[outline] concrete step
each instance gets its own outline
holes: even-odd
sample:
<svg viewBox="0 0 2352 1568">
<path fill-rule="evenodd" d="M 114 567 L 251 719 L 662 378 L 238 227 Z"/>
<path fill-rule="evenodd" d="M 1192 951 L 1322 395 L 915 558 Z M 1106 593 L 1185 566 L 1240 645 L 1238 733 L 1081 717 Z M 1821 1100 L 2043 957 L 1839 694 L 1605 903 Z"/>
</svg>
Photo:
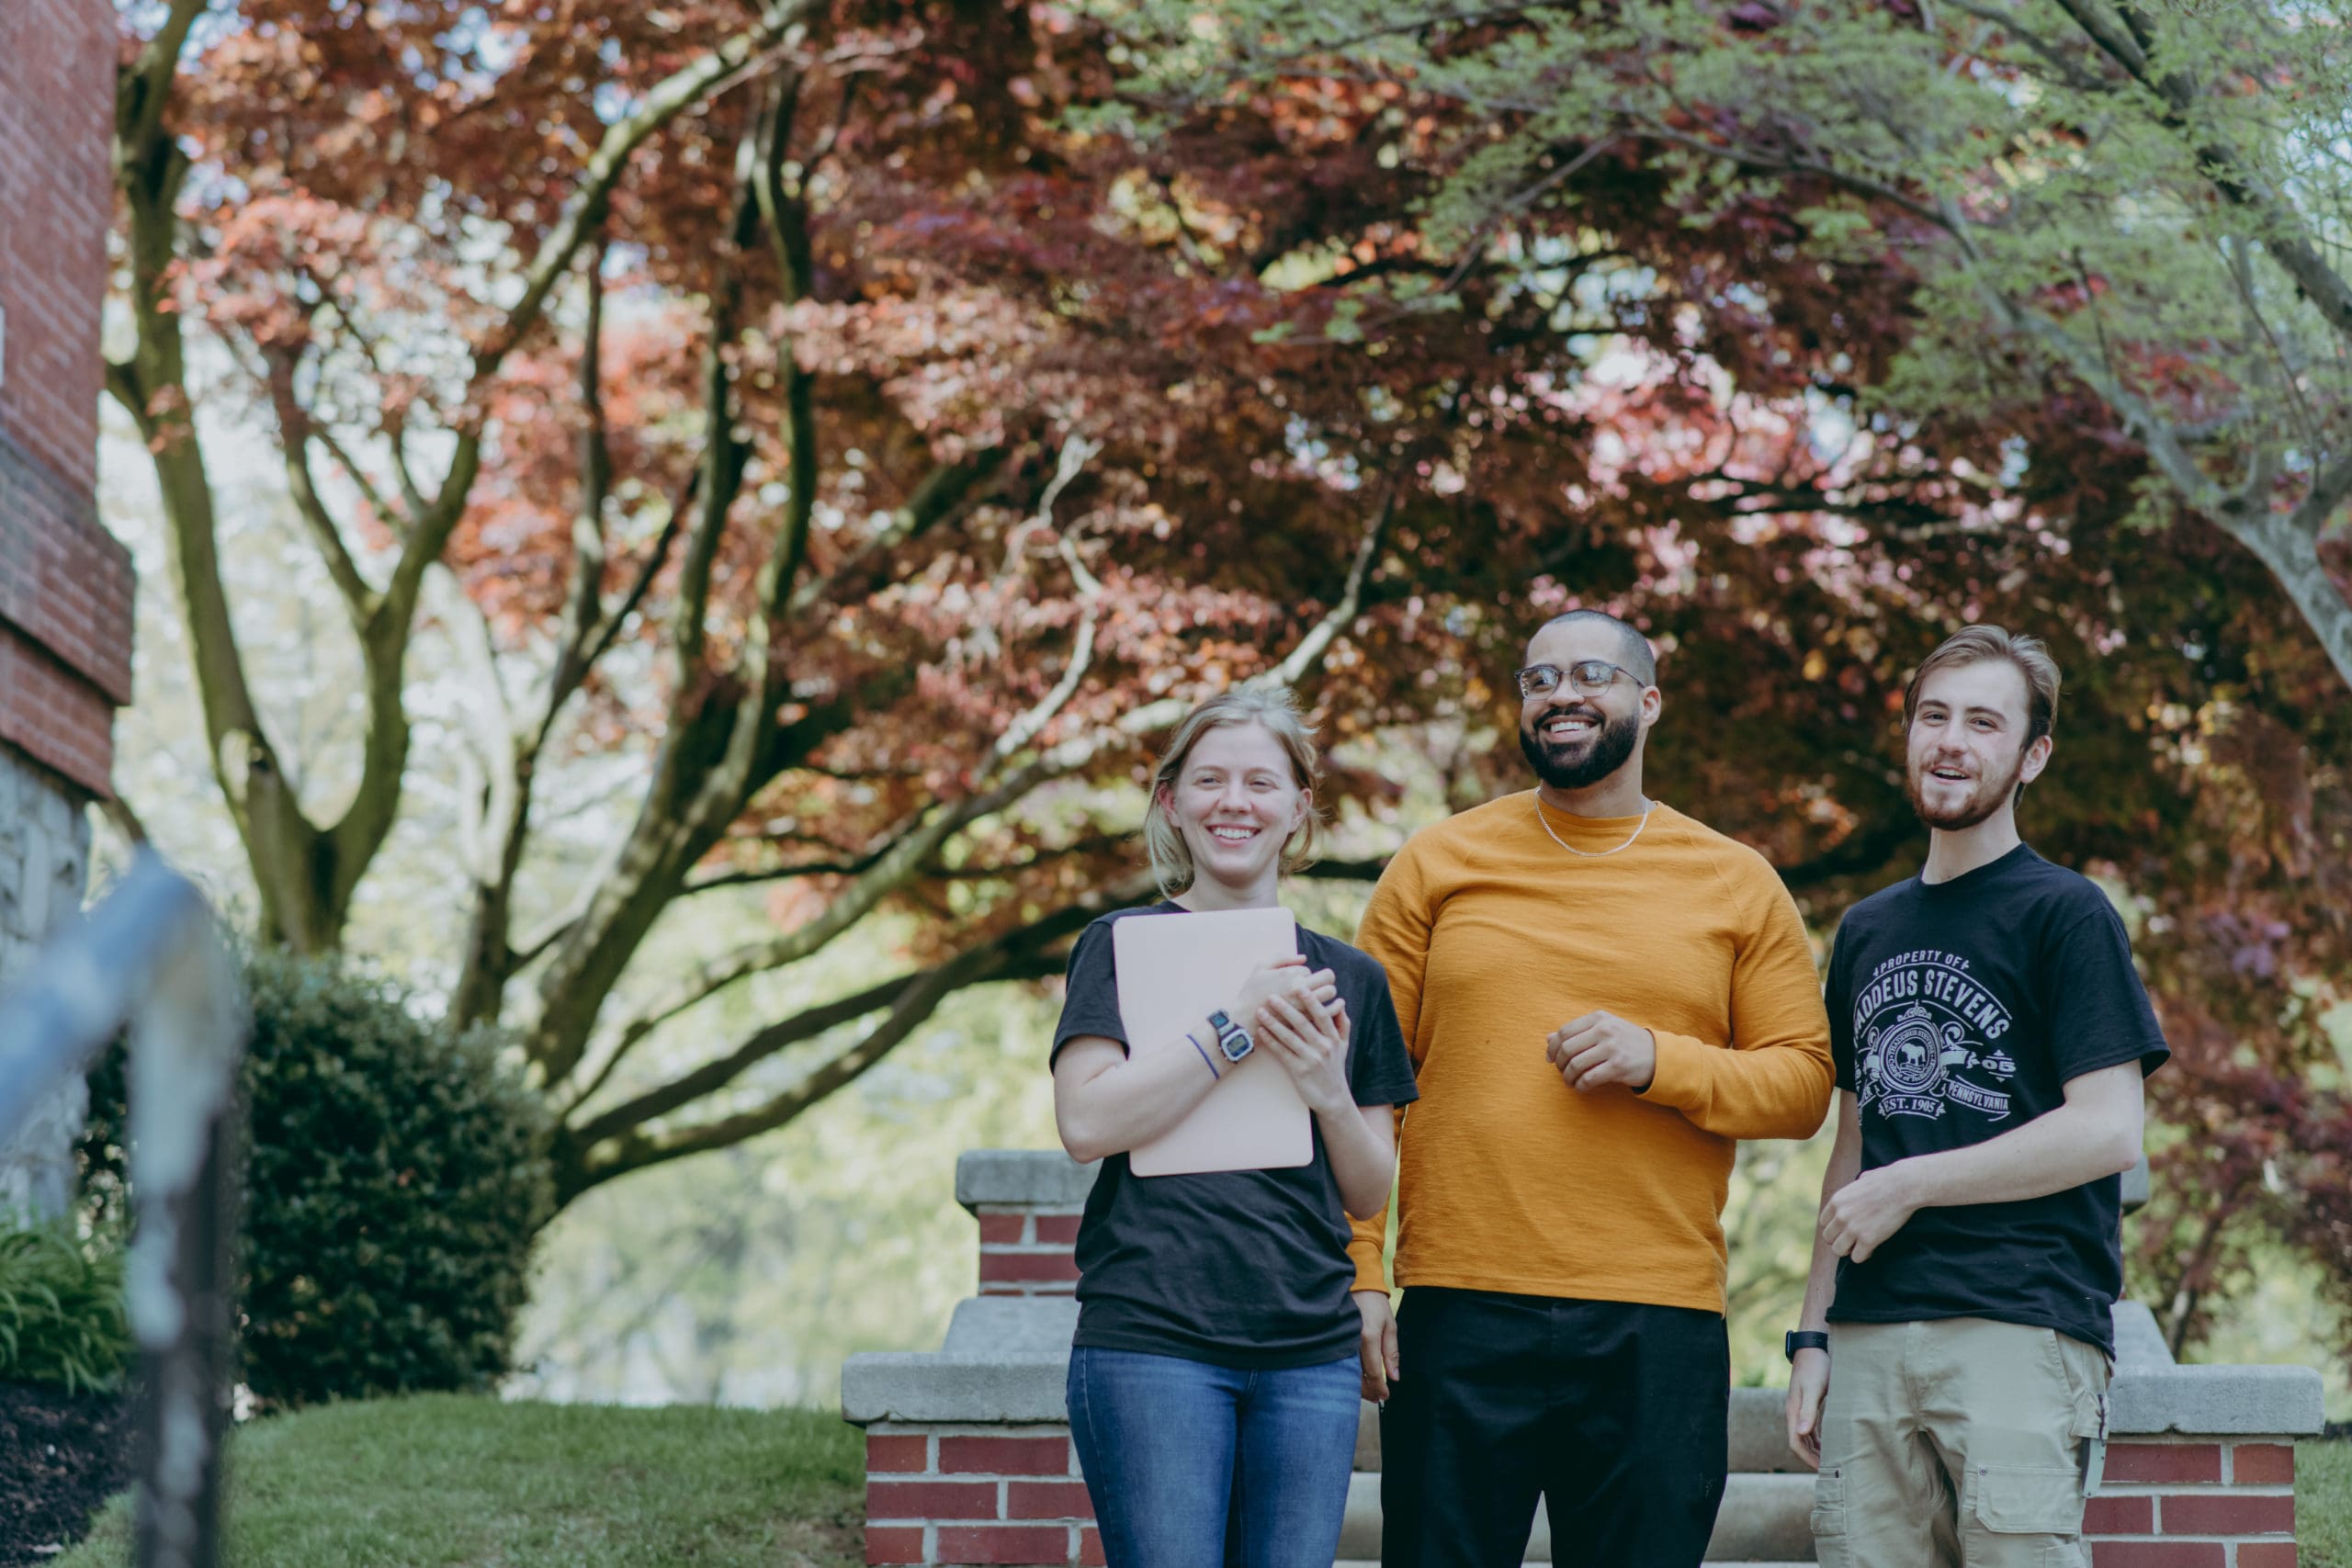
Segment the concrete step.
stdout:
<svg viewBox="0 0 2352 1568">
<path fill-rule="evenodd" d="M 1813 1475 L 1733 1472 L 1727 1479 L 1725 1494 L 1707 1554 L 1708 1562 L 1809 1562 L 1816 1561 L 1809 1523 L 1814 1490 Z M 1378 1474 L 1360 1472 L 1351 1478 L 1340 1549 L 1346 1559 L 1372 1561 L 1379 1557 L 1381 1519 Z M 1539 1506 L 1525 1558 L 1531 1563 L 1550 1563 L 1552 1556 L 1546 1511 Z"/>
</svg>

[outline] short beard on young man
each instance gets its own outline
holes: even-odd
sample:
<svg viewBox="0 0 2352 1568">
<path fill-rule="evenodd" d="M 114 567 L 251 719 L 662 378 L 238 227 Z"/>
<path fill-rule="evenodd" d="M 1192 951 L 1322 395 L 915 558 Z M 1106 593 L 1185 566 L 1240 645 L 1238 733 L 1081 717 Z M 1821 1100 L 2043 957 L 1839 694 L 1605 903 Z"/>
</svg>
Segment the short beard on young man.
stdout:
<svg viewBox="0 0 2352 1568">
<path fill-rule="evenodd" d="M 1631 756 L 1641 734 L 1638 712 L 1612 717 L 1591 706 L 1580 705 L 1573 707 L 1548 709 L 1533 726 L 1523 719 L 1519 735 L 1522 753 L 1542 783 L 1556 790 L 1572 791 L 1589 788 L 1613 774 Z M 1540 726 L 1565 713 L 1592 718 L 1600 727 L 1580 744 L 1556 745 L 1540 735 Z"/>
<path fill-rule="evenodd" d="M 1925 801 L 1920 782 L 1925 770 L 1917 767 L 1907 772 L 1905 784 L 1907 798 L 1924 825 L 1935 830 L 1962 831 L 1979 825 L 1999 810 L 2002 805 L 2013 797 L 2021 775 L 2025 749 L 2021 747 L 2006 775 L 1996 780 L 1979 779 L 1977 787 L 1957 807 L 1939 813 L 1931 809 Z"/>
</svg>

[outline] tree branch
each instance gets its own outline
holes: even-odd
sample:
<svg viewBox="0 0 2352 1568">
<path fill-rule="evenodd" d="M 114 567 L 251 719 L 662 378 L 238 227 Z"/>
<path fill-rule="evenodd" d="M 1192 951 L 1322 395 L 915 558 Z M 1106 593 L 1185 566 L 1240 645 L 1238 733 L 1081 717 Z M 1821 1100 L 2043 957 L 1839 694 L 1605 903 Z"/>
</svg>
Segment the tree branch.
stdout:
<svg viewBox="0 0 2352 1568">
<path fill-rule="evenodd" d="M 2315 475 L 2311 488 L 2290 518 L 2290 526 L 2316 540 L 2337 510 L 2352 498 L 2352 453 L 2347 453 Z"/>
<path fill-rule="evenodd" d="M 652 583 L 661 571 L 682 532 L 684 517 L 694 505 L 694 493 L 700 469 L 690 475 L 683 492 L 657 535 L 629 587 L 598 630 L 597 635 L 583 656 L 583 666 L 592 670 L 607 652 L 629 619 L 639 610 Z"/>
<path fill-rule="evenodd" d="M 1751 146 L 1714 142 L 1652 122 L 1640 123 L 1637 133 L 1644 138 L 1693 152 L 1760 173 L 1801 175 L 1817 178 L 1849 192 L 1887 204 L 1940 230 L 1959 235 L 1949 214 L 1877 179 L 1784 152 L 1773 153 Z"/>
<path fill-rule="evenodd" d="M 735 397 L 726 351 L 738 333 L 742 291 L 739 260 L 751 237 L 756 203 L 747 190 L 739 192 L 728 262 L 712 299 L 710 335 L 705 356 L 703 389 L 705 444 L 695 485 L 698 516 L 686 538 L 671 630 L 674 702 L 684 702 L 696 686 L 707 633 L 707 621 L 712 571 L 729 513 L 740 491 L 749 448 L 735 433 Z"/>
<path fill-rule="evenodd" d="M 376 483 L 357 462 L 328 426 L 311 422 L 309 433 L 327 452 L 377 516 L 396 533 L 404 532 L 405 519 L 401 511 L 390 506 Z"/>
<path fill-rule="evenodd" d="M 602 517 L 611 491 L 613 466 L 602 385 L 605 243 L 600 239 L 587 248 L 583 271 L 585 298 L 579 381 L 582 423 L 577 444 L 579 499 L 571 525 L 572 580 L 559 637 L 559 650 L 550 677 L 540 735 L 544 737 L 590 667 L 585 655 L 604 622 L 602 582 L 607 557 Z"/>
<path fill-rule="evenodd" d="M 490 627 L 481 607 L 467 594 L 454 574 L 442 568 L 433 574 L 428 591 L 435 617 L 441 623 L 477 699 L 461 705 L 467 728 L 474 735 L 484 773 L 486 802 L 480 807 L 481 854 L 469 857 L 469 873 L 481 885 L 493 882 L 499 855 L 488 833 L 491 824 L 503 824 L 509 818 L 517 773 L 518 736 L 499 670 Z"/>
<path fill-rule="evenodd" d="M 614 187 L 639 147 L 693 105 L 723 93 L 759 68 L 761 53 L 774 46 L 809 7 L 810 0 L 777 0 L 764 8 L 756 23 L 650 89 L 637 110 L 611 126 L 526 271 L 524 291 L 493 339 L 475 355 L 474 381 L 479 386 L 538 320 L 548 297 L 588 236 L 602 225 Z"/>
<path fill-rule="evenodd" d="M 784 382 L 784 434 L 786 449 L 788 496 L 783 523 L 764 569 L 758 599 L 771 620 L 787 613 L 805 560 L 819 487 L 818 432 L 814 403 L 815 376 L 801 365 L 788 334 L 776 344 Z M 744 149 L 758 171 L 749 183 L 769 239 L 782 305 L 786 310 L 813 295 L 815 272 L 804 186 L 787 191 L 785 177 L 801 82 L 797 72 L 778 83 L 756 139 Z"/>
<path fill-rule="evenodd" d="M 789 601 L 788 613 L 797 616 L 815 604 L 833 599 L 846 590 L 854 591 L 889 552 L 919 537 L 961 512 L 979 493 L 982 481 L 998 472 L 1010 455 L 1004 447 L 990 447 L 959 461 L 937 465 L 920 481 L 904 504 L 891 513 L 886 525 L 825 578 L 801 585 Z"/>
<path fill-rule="evenodd" d="M 1091 664 L 1099 615 L 1102 583 L 1083 564 L 1069 538 L 1057 536 L 1059 552 L 1079 591 L 1081 616 L 1073 649 L 1059 681 L 1038 703 L 1023 714 L 999 737 L 991 750 L 992 765 L 1001 765 L 1026 747 L 1052 720 L 1076 694 Z M 1073 433 L 1064 441 L 1055 477 L 1042 494 L 1033 525 L 1052 531 L 1052 509 L 1060 495 L 1101 446 Z"/>
<path fill-rule="evenodd" d="M 414 519 L 424 514 L 430 505 L 418 484 L 406 450 L 406 417 L 386 415 L 380 426 L 405 507 L 405 513 L 391 509 L 368 487 L 371 502 L 388 523 L 395 523 L 404 531 Z M 331 278 L 315 278 L 323 308 L 333 312 L 342 328 L 358 346 L 380 385 L 389 379 L 377 339 L 336 294 Z M 344 466 L 353 473 L 356 481 L 365 483 L 356 464 L 343 457 Z"/>
<path fill-rule="evenodd" d="M 1023 860 L 976 864 L 949 865 L 936 860 L 923 866 L 918 874 L 924 879 L 949 882 L 997 881 L 1062 860 L 1108 853 L 1132 844 L 1133 834 L 1091 834 L 1064 845 L 1036 850 Z M 850 860 L 810 862 L 718 874 L 689 883 L 684 891 L 689 895 L 821 876 L 855 876 L 874 863 L 874 852 Z"/>
<path fill-rule="evenodd" d="M 173 0 L 162 24 L 142 47 L 127 70 L 118 98 L 117 150 L 148 148 L 163 138 L 163 127 L 180 59 L 193 25 L 209 6 L 210 0 Z M 118 175 L 122 164 L 118 157 Z"/>
<path fill-rule="evenodd" d="M 266 367 L 266 382 L 280 426 L 280 451 L 291 497 L 327 572 L 341 597 L 355 631 L 363 636 L 379 595 L 359 570 L 335 522 L 318 491 L 308 451 L 316 431 L 307 411 L 301 407 L 293 389 L 294 364 L 289 353 L 270 353 Z"/>
<path fill-rule="evenodd" d="M 2352 284 L 2330 266 L 2293 205 L 2267 185 L 2233 146 L 2216 137 L 2202 136 L 2192 122 L 2198 87 L 2185 73 L 2173 73 L 2158 77 L 2144 43 L 2144 29 L 2133 30 L 2129 8 L 2109 17 L 2101 0 L 2058 0 L 2059 6 L 2111 58 L 2166 106 L 2163 123 L 2188 141 L 2199 172 L 2227 202 L 2257 215 L 2263 242 L 2275 262 L 2339 336 L 2352 340 Z"/>
<path fill-rule="evenodd" d="M 2072 90 L 2093 96 L 2109 95 L 2119 90 L 2118 84 L 2088 73 L 2079 61 L 2074 60 L 2053 40 L 2038 34 L 2003 6 L 1969 0 L 1947 0 L 1959 12 L 1991 24 L 2024 43 Z"/>
<path fill-rule="evenodd" d="M 2093 352 L 2056 321 L 1980 282 L 1979 296 L 1997 318 L 2020 335 L 2041 344 L 2075 375 L 2101 397 L 2148 450 L 2151 457 L 2192 507 L 2217 515 L 2229 502 L 2220 486 L 2199 465 L 2169 422 L 2111 371 L 2103 354 Z"/>
<path fill-rule="evenodd" d="M 1274 670 L 1267 682 L 1295 685 L 1318 662 L 1340 634 L 1351 625 L 1361 611 L 1363 589 L 1386 537 L 1397 499 L 1400 481 L 1393 475 L 1387 482 L 1383 498 L 1359 545 L 1340 599 Z"/>
<path fill-rule="evenodd" d="M 1338 635 L 1360 614 L 1362 592 L 1386 534 L 1397 493 L 1393 479 L 1387 495 L 1368 524 L 1340 599 L 1281 661 L 1241 682 L 1240 689 L 1295 685 L 1317 665 Z M 1129 707 L 1106 729 L 1072 738 L 1051 749 L 1044 757 L 1054 777 L 1074 772 L 1107 746 L 1153 733 L 1178 722 L 1193 704 L 1188 697 L 1173 695 Z"/>
<path fill-rule="evenodd" d="M 986 980 L 1051 975 L 1061 967 L 1045 951 L 1105 912 L 1148 896 L 1151 884 L 1140 874 L 1114 885 L 1012 932 L 987 941 L 946 960 L 759 1030 L 730 1054 L 592 1119 L 565 1138 L 572 1154 L 567 1177 L 577 1190 L 648 1165 L 729 1145 L 785 1123 L 876 1064 L 933 1012 L 941 1001 L 956 990 Z M 888 1015 L 855 1044 L 764 1104 L 738 1115 L 650 1135 L 639 1131 L 645 1123 L 729 1085 L 748 1069 L 788 1045 L 811 1039 L 887 1007 Z"/>
<path fill-rule="evenodd" d="M 956 831 L 1016 802 L 1047 776 L 1046 765 L 1035 761 L 995 788 L 920 818 L 868 858 L 847 886 L 835 893 L 820 914 L 791 930 L 703 961 L 622 1026 L 614 1054 L 625 1053 L 659 1025 L 749 976 L 796 964 L 820 951 L 905 884 Z"/>
<path fill-rule="evenodd" d="M 733 85 L 759 67 L 762 52 L 774 46 L 808 8 L 812 0 L 774 0 L 752 27 L 732 37 L 651 88 L 635 111 L 610 127 L 523 274 L 524 291 L 491 339 L 474 353 L 468 400 L 477 400 L 505 358 L 538 321 L 550 293 L 589 236 L 602 224 L 614 189 L 639 148 L 690 107 Z M 388 609 L 411 607 L 426 566 L 438 559 L 459 519 L 481 463 L 484 432 L 479 412 L 460 428 L 447 473 L 430 508 L 420 516 L 387 595 Z"/>
</svg>

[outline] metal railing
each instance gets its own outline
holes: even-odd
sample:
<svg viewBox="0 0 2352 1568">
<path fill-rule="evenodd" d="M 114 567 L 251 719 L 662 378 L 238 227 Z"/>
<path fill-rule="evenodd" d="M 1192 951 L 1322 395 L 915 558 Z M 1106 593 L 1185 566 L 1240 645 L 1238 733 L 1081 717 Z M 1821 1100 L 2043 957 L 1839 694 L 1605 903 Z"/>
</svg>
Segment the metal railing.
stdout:
<svg viewBox="0 0 2352 1568">
<path fill-rule="evenodd" d="M 0 1144 L 73 1075 L 81 1074 L 126 1027 L 130 1030 L 129 1141 L 136 1228 L 127 1267 L 128 1317 L 140 1354 L 135 1386 L 137 1502 L 133 1562 L 141 1568 L 211 1568 L 219 1561 L 220 1447 L 225 1428 L 235 1291 L 232 1252 L 238 1206 L 235 1168 L 238 1071 L 250 1025 L 236 971 L 210 911 L 192 884 L 144 852 L 107 897 L 53 941 L 23 983 L 0 995 Z"/>
</svg>

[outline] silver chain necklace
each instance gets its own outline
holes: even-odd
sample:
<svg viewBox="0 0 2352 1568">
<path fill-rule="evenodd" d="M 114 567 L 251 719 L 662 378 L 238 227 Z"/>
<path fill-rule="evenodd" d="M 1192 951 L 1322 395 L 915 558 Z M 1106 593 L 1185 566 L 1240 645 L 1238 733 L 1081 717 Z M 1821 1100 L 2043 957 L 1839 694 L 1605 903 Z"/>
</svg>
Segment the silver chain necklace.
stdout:
<svg viewBox="0 0 2352 1568">
<path fill-rule="evenodd" d="M 1540 825 L 1548 837 L 1561 848 L 1582 858 L 1605 858 L 1629 848 L 1645 828 L 1656 803 L 1645 799 L 1641 818 L 1631 835 L 1623 842 L 1606 851 L 1593 852 L 1581 850 L 1566 843 L 1550 827 L 1539 792 L 1532 795 Z"/>
</svg>

